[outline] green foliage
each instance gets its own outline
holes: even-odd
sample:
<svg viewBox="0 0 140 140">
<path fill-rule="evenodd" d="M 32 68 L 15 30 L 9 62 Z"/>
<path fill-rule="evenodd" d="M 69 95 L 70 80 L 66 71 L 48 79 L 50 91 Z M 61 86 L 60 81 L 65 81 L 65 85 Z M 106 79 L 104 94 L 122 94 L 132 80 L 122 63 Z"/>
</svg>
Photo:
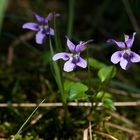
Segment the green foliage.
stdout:
<svg viewBox="0 0 140 140">
<path fill-rule="evenodd" d="M 69 82 L 65 82 L 64 85 L 64 89 L 67 95 L 68 100 L 74 100 L 83 99 L 87 99 L 88 96 L 84 93 L 88 90 L 88 87 L 87 86 L 83 84 L 78 82 L 79 83 Z"/>
<path fill-rule="evenodd" d="M 108 109 L 116 110 L 115 105 L 114 107 L 114 102 L 110 99 L 107 98 L 103 100 L 103 106 Z"/>
<path fill-rule="evenodd" d="M 96 98 L 98 99 L 102 99 L 111 98 L 112 97 L 111 94 L 105 91 L 102 91 L 102 90 L 98 92 Z"/>
<path fill-rule="evenodd" d="M 106 66 L 105 64 L 93 58 L 89 58 L 88 61 L 90 66 L 94 68 L 95 69 L 100 69 Z"/>
<path fill-rule="evenodd" d="M 101 82 L 105 82 L 106 81 L 111 80 L 111 78 L 113 78 L 116 74 L 116 68 L 113 66 L 106 66 L 102 68 L 101 68 L 98 73 L 98 76 L 101 81 Z"/>
</svg>

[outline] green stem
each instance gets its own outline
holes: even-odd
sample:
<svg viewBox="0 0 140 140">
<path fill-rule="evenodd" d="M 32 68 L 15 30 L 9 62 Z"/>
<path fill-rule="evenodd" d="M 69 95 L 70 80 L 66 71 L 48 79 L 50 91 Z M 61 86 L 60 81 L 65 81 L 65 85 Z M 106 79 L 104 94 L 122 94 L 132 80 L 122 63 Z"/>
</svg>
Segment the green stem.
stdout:
<svg viewBox="0 0 140 140">
<path fill-rule="evenodd" d="M 91 74 L 90 70 L 89 57 L 89 51 L 87 47 L 87 63 L 88 73 L 87 71 L 88 77 L 88 86 L 90 92 L 92 90 L 91 83 Z M 90 103 L 91 101 L 91 106 L 90 113 L 92 113 L 93 107 L 93 97 L 91 97 L 93 96 L 89 97 Z"/>
<path fill-rule="evenodd" d="M 58 51 L 63 51 L 61 43 L 59 36 L 59 30 L 58 26 L 57 21 L 56 19 L 58 18 L 54 17 L 54 24 L 55 36 L 54 34 L 55 40 L 55 44 Z M 59 66 L 61 72 L 62 70 L 62 64 L 60 61 L 59 65 L 60 63 L 60 68 Z M 60 73 L 61 75 L 62 78 L 62 73 Z M 62 79 L 61 78 L 61 80 L 62 80 Z"/>
<path fill-rule="evenodd" d="M 55 44 L 57 49 L 61 51 L 62 51 L 62 47 L 61 42 L 59 36 L 59 31 L 58 24 L 55 16 L 54 18 L 54 24 L 55 36 L 54 35 L 55 39 Z"/>
<path fill-rule="evenodd" d="M 109 79 L 104 83 L 100 83 L 98 88 L 96 92 L 96 94 L 94 98 L 96 98 L 98 92 L 102 89 L 103 85 L 104 84 L 104 86 L 107 86 L 111 80 L 113 72 L 115 68 L 114 65 L 110 75 Z M 104 89 L 103 92 L 103 94 L 101 98 L 101 102 L 103 100 L 105 93 Z M 97 101 L 94 107 L 95 107 L 95 110 L 97 106 L 98 108 L 99 101 Z"/>
<path fill-rule="evenodd" d="M 69 0 L 69 5 L 68 9 L 69 7 L 68 16 L 68 20 L 67 33 L 68 37 L 71 38 L 72 34 L 73 23 L 74 15 L 74 10 L 75 0 Z"/>
<path fill-rule="evenodd" d="M 59 67 L 57 63 L 58 62 L 52 61 L 52 64 L 54 72 L 54 77 L 55 79 L 61 94 L 62 101 L 65 106 L 66 102 L 66 98 L 64 94 L 64 90 L 62 77 L 61 76 Z M 51 39 L 49 36 L 49 41 L 51 56 L 55 55 L 54 54 L 54 51 L 52 45 Z"/>
<path fill-rule="evenodd" d="M 64 92 L 64 88 L 63 84 L 64 86 L 62 76 L 60 70 L 60 68 L 57 63 L 58 62 L 52 61 L 52 63 L 51 63 L 53 67 L 54 73 L 53 72 L 54 76 L 55 79 L 60 92 L 63 105 L 64 109 L 64 114 L 65 112 L 64 119 L 64 126 L 67 130 L 68 124 L 67 125 L 68 121 L 67 123 L 68 120 L 68 113 L 67 100 Z M 50 46 L 51 56 L 55 55 L 54 54 L 54 51 L 52 45 L 51 39 L 49 35 L 49 40 Z"/>
<path fill-rule="evenodd" d="M 98 106 L 99 102 L 96 98 L 98 93 L 102 88 L 102 83 L 100 83 L 97 90 L 96 91 L 94 96 L 94 100 L 96 100 L 94 107 L 94 109 L 95 111 Z"/>
<path fill-rule="evenodd" d="M 88 86 L 90 91 L 91 89 L 91 81 L 90 83 L 91 79 L 90 81 L 91 77 L 90 68 L 89 60 L 89 56 L 88 47 L 87 50 L 87 62 L 88 74 Z"/>
</svg>

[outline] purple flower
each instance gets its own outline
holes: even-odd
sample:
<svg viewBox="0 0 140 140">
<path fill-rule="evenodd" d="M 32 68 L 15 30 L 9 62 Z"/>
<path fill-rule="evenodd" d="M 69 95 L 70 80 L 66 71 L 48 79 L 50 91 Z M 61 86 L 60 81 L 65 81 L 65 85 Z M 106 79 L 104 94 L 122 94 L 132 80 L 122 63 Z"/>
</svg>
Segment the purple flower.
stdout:
<svg viewBox="0 0 140 140">
<path fill-rule="evenodd" d="M 37 23 L 32 22 L 28 22 L 23 25 L 22 28 L 25 29 L 29 29 L 37 32 L 36 35 L 36 43 L 39 44 L 43 44 L 43 43 L 47 37 L 47 35 L 52 35 L 53 37 L 54 33 L 54 29 L 53 29 L 48 26 L 48 22 L 52 20 L 54 17 L 59 16 L 59 14 L 55 13 L 50 13 L 47 17 L 47 18 L 42 17 L 38 15 L 35 13 L 34 14 L 34 15 L 37 21 Z"/>
<path fill-rule="evenodd" d="M 133 44 L 136 33 L 134 32 L 132 37 L 131 39 L 128 35 L 124 35 L 125 39 L 125 41 L 123 42 L 118 42 L 113 39 L 109 39 L 107 42 L 111 44 L 116 44 L 119 48 L 120 50 L 115 52 L 115 53 L 112 54 L 111 58 L 111 62 L 115 64 L 118 64 L 116 63 L 120 62 L 120 65 L 122 69 L 126 70 L 130 67 L 131 63 L 135 63 L 140 62 L 140 56 L 134 52 L 130 50 L 132 49 L 131 48 Z"/>
<path fill-rule="evenodd" d="M 80 42 L 79 44 L 75 45 L 70 41 L 68 37 L 67 38 L 67 45 L 71 53 L 63 52 L 55 54 L 52 59 L 55 61 L 59 59 L 62 59 L 66 61 L 64 65 L 64 71 L 69 72 L 73 71 L 77 66 L 84 68 L 88 67 L 87 66 L 87 62 L 84 59 L 80 57 L 80 52 L 84 50 L 86 44 L 92 41 L 93 40 L 90 40 L 86 42 Z"/>
</svg>

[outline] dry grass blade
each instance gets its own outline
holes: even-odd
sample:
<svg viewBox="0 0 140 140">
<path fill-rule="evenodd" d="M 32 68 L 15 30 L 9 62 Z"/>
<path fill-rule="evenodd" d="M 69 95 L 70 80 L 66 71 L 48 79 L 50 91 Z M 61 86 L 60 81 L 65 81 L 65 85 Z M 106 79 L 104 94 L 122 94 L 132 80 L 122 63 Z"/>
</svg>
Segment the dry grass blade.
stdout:
<svg viewBox="0 0 140 140">
<path fill-rule="evenodd" d="M 30 124 L 33 125 L 37 123 L 43 116 L 43 114 L 39 114 L 34 120 L 32 120 Z"/>
<path fill-rule="evenodd" d="M 96 134 L 108 139 L 114 140 L 118 140 L 118 139 L 111 135 L 103 132 L 98 131 L 94 131 Z"/>
<path fill-rule="evenodd" d="M 83 135 L 83 140 L 88 140 L 88 128 L 84 130 Z"/>
<path fill-rule="evenodd" d="M 89 123 L 89 128 L 90 140 L 92 140 L 92 129 L 91 120 Z"/>
<path fill-rule="evenodd" d="M 120 126 L 120 125 L 113 124 L 108 122 L 106 122 L 105 125 L 110 127 L 115 128 L 128 133 L 132 135 L 140 135 L 140 131 L 134 130 Z"/>
<path fill-rule="evenodd" d="M 117 112 L 109 111 L 108 112 L 109 114 L 116 119 L 117 119 L 123 122 L 132 127 L 136 127 L 138 126 L 123 116 L 119 115 Z"/>
</svg>

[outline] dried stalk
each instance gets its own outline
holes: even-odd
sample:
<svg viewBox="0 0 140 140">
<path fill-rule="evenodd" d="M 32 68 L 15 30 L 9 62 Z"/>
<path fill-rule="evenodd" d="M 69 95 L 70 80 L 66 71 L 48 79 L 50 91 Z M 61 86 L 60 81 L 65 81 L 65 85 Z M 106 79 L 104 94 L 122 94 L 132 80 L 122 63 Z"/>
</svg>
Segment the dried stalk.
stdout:
<svg viewBox="0 0 140 140">
<path fill-rule="evenodd" d="M 32 38 L 34 34 L 33 32 L 27 32 L 27 33 L 20 36 L 15 40 L 13 41 L 9 47 L 8 52 L 7 61 L 7 65 L 11 66 L 10 65 L 12 64 L 14 56 L 14 48 L 22 42 L 23 42 Z"/>
<path fill-rule="evenodd" d="M 0 107 L 11 107 L 9 106 L 14 107 L 26 107 L 30 108 L 32 107 L 36 107 L 37 103 L 10 103 L 12 104 L 6 103 L 0 103 Z M 116 102 L 113 104 L 117 107 L 132 106 L 140 106 L 140 101 L 135 101 L 137 102 Z M 70 102 L 69 101 L 68 106 L 83 107 L 91 107 L 92 105 L 90 102 Z M 59 102 L 55 103 L 43 103 L 39 106 L 44 108 L 51 107 L 62 107 L 63 105 L 62 103 Z M 104 105 L 100 102 L 98 105 L 98 107 L 102 107 Z M 92 104 L 94 105 L 95 103 Z"/>
<path fill-rule="evenodd" d="M 118 140 L 118 139 L 111 135 L 103 132 L 98 131 L 94 131 L 95 133 L 102 136 L 103 137 L 108 139 L 108 138 L 112 140 Z"/>
<path fill-rule="evenodd" d="M 128 133 L 132 135 L 140 135 L 140 131 L 134 130 L 120 126 L 120 125 L 113 124 L 108 122 L 106 122 L 105 125 L 110 127 L 115 128 Z"/>
<path fill-rule="evenodd" d="M 116 119 L 117 119 L 123 122 L 132 127 L 137 127 L 137 125 L 132 122 L 128 119 L 123 116 L 122 116 L 116 112 L 108 111 L 109 114 Z"/>
</svg>

